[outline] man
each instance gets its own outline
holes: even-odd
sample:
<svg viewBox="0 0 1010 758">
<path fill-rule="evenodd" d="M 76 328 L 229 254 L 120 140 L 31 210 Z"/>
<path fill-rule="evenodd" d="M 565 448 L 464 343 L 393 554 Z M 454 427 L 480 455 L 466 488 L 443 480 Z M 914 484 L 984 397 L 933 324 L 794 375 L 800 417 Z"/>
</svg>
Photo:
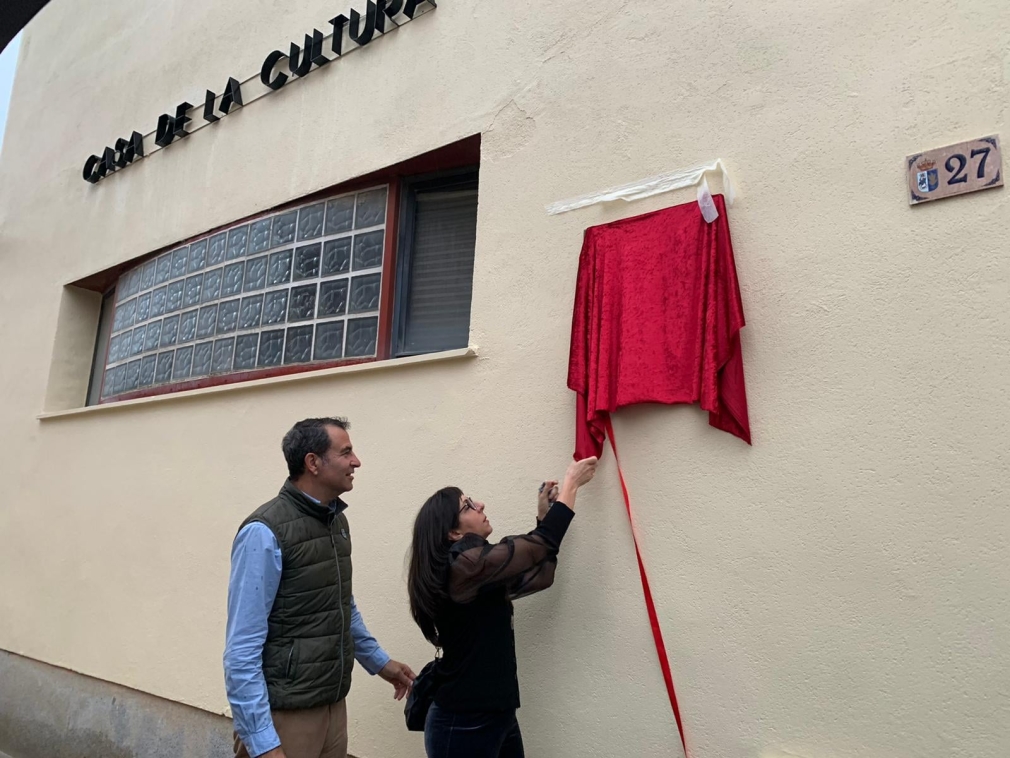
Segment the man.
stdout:
<svg viewBox="0 0 1010 758">
<path fill-rule="evenodd" d="M 346 418 L 319 418 L 300 421 L 284 436 L 282 447 L 290 475 L 277 497 L 257 509 L 242 525 L 233 543 L 224 663 L 226 687 L 235 725 L 235 753 L 238 758 L 345 758 L 347 754 L 347 723 L 346 700 L 355 658 L 368 672 L 392 683 L 397 701 L 407 693 L 415 676 L 408 666 L 390 659 L 367 630 L 351 593 L 351 543 L 342 495 L 353 488 L 354 471 L 362 465 L 352 449 Z"/>
</svg>

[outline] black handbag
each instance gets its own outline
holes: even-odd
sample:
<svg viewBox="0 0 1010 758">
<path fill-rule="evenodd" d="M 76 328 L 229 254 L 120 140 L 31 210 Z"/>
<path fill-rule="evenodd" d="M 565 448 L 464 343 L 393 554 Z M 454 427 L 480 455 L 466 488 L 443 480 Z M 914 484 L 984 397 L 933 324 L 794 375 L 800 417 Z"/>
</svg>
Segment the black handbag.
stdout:
<svg viewBox="0 0 1010 758">
<path fill-rule="evenodd" d="M 425 665 L 415 679 L 404 708 L 404 712 L 407 729 L 411 731 L 424 731 L 427 715 L 441 681 L 437 669 L 437 665 L 440 659 L 438 657 Z"/>
</svg>

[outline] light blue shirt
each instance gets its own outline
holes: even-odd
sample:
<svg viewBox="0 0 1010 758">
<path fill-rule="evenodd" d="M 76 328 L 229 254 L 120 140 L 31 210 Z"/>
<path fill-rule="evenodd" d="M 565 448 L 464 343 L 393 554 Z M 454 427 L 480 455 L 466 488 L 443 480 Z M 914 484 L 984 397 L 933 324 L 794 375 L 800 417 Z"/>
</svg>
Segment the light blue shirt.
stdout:
<svg viewBox="0 0 1010 758">
<path fill-rule="evenodd" d="M 281 745 L 271 717 L 266 683 L 262 667 L 262 653 L 268 630 L 268 620 L 281 578 L 282 560 L 280 547 L 274 534 L 265 524 L 254 522 L 241 529 L 233 544 L 228 595 L 226 638 L 224 661 L 226 691 L 231 706 L 235 729 L 251 756 L 258 756 Z M 352 595 L 350 628 L 355 650 L 355 658 L 369 674 L 377 674 L 390 659 L 367 629 Z"/>
</svg>

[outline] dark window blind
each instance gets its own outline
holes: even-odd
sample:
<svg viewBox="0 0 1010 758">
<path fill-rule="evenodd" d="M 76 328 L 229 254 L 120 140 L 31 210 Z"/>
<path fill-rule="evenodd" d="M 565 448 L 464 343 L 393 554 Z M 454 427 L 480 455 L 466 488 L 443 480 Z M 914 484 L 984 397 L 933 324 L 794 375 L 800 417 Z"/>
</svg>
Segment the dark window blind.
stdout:
<svg viewBox="0 0 1010 758">
<path fill-rule="evenodd" d="M 421 192 L 416 197 L 413 243 L 410 253 L 410 271 L 401 354 L 418 354 L 467 347 L 469 333 L 477 212 L 477 189 L 467 190 Z"/>
</svg>

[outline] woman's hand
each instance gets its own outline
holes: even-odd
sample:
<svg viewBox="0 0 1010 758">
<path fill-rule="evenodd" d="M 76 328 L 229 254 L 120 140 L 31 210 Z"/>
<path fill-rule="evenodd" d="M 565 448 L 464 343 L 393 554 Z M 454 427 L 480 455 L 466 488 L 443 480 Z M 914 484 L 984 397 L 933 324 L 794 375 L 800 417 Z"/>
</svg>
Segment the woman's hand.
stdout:
<svg viewBox="0 0 1010 758">
<path fill-rule="evenodd" d="M 592 480 L 595 474 L 599 458 L 591 457 L 572 462 L 569 466 L 565 476 L 566 484 L 570 482 L 577 488 L 582 486 Z"/>
<path fill-rule="evenodd" d="M 538 496 L 538 520 L 544 519 L 551 505 L 558 497 L 558 482 L 553 480 L 547 480 L 541 486 Z"/>
<path fill-rule="evenodd" d="M 577 491 L 582 486 L 591 481 L 596 472 L 598 458 L 590 457 L 571 463 L 568 468 L 559 494 L 558 500 L 573 510 Z"/>
</svg>

